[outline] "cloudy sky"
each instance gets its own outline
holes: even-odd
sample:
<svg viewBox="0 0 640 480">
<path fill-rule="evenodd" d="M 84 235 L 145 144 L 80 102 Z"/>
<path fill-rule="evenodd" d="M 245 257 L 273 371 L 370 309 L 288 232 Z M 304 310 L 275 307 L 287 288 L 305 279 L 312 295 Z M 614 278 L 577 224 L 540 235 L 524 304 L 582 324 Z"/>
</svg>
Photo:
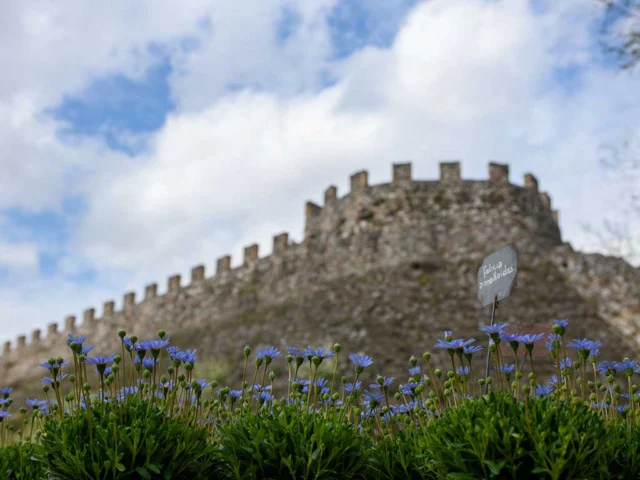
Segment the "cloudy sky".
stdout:
<svg viewBox="0 0 640 480">
<path fill-rule="evenodd" d="M 602 11 L 596 0 L 427 0 L 200 0 L 137 2 L 68 0 L 64 2 L 6 0 L 0 4 L 0 224 L 0 336 L 7 340 L 92 306 L 101 314 L 103 301 L 114 299 L 119 309 L 123 293 L 133 289 L 140 299 L 145 284 L 157 281 L 164 293 L 168 275 L 179 273 L 187 280 L 192 266 L 203 263 L 212 274 L 216 258 L 230 252 L 238 265 L 243 246 L 258 241 L 263 255 L 270 252 L 272 235 L 288 230 L 295 241 L 302 237 L 304 200 L 321 201 L 323 189 L 334 182 L 345 194 L 350 173 L 368 168 L 371 184 L 389 181 L 392 162 L 413 161 L 415 178 L 437 179 L 439 160 L 461 160 L 463 178 L 486 178 L 488 160 L 511 164 L 511 181 L 521 183 L 524 172 L 533 171 L 559 211 L 563 236 L 579 248 L 592 248 L 580 225 L 599 222 L 612 213 L 621 190 L 599 163 L 605 149 L 638 136 L 640 113 L 638 74 L 621 73 L 601 54 L 596 33 Z"/>
</svg>

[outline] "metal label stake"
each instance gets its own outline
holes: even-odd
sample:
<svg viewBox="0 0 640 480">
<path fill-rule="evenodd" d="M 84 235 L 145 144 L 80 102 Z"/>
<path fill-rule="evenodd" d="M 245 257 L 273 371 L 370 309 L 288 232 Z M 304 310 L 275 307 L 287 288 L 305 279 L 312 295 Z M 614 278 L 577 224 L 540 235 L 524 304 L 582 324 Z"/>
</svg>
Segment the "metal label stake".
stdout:
<svg viewBox="0 0 640 480">
<path fill-rule="evenodd" d="M 490 325 L 494 325 L 495 321 L 495 313 L 499 302 L 510 296 L 513 287 L 516 286 L 517 264 L 517 250 L 513 244 L 509 244 L 499 250 L 487 256 L 484 260 L 478 271 L 477 277 L 478 299 L 481 303 L 482 307 L 492 305 Z M 488 348 L 487 354 L 485 378 L 488 378 L 490 366 L 490 359 L 491 353 Z M 487 392 L 488 386 L 485 382 L 484 392 Z"/>
<path fill-rule="evenodd" d="M 494 325 L 495 321 L 495 312 L 498 307 L 498 303 L 497 296 L 495 296 L 493 301 L 490 321 L 490 325 Z M 485 375 L 485 382 L 489 375 L 491 352 L 489 348 L 487 350 L 486 364 Z M 484 388 L 484 393 L 486 396 L 488 389 L 488 385 L 489 384 L 485 383 Z"/>
</svg>

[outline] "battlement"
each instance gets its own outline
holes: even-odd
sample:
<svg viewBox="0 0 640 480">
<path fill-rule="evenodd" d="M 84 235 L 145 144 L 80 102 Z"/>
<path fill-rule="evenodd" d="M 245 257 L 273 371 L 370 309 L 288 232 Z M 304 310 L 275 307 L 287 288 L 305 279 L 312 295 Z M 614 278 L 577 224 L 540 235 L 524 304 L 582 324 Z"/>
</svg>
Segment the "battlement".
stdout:
<svg viewBox="0 0 640 480">
<path fill-rule="evenodd" d="M 404 259 L 428 257 L 432 255 L 454 258 L 456 249 L 473 249 L 485 254 L 490 243 L 503 244 L 517 239 L 519 248 L 527 248 L 527 243 L 552 246 L 561 244 L 557 210 L 552 210 L 550 195 L 539 191 L 538 179 L 531 173 L 525 174 L 522 187 L 509 183 L 509 165 L 489 162 L 487 180 L 462 180 L 460 161 L 441 162 L 439 180 L 414 180 L 411 163 L 393 163 L 390 183 L 369 186 L 368 171 L 360 171 L 349 176 L 349 193 L 339 198 L 337 186 L 331 185 L 325 190 L 322 206 L 310 201 L 304 207 L 304 237 L 301 243 L 292 242 L 287 231 L 273 236 L 271 254 L 260 258 L 258 244 L 246 245 L 240 265 L 232 269 L 230 255 L 219 257 L 215 263 L 215 274 L 207 278 L 204 264 L 191 268 L 190 283 L 183 285 L 179 273 L 168 277 L 166 293 L 159 295 L 157 282 L 146 285 L 143 299 L 137 302 L 135 291 L 123 294 L 121 310 L 116 310 L 115 300 L 108 300 L 103 305 L 101 318 L 96 318 L 95 308 L 84 309 L 81 325 L 77 325 L 75 315 L 68 315 L 63 319 L 64 332 L 59 332 L 57 323 L 49 324 L 44 339 L 39 329 L 32 332 L 29 345 L 24 334 L 18 337 L 14 349 L 9 341 L 4 344 L 2 357 L 6 359 L 26 349 L 37 349 L 39 354 L 65 342 L 68 332 L 90 334 L 104 324 L 126 328 L 139 328 L 141 315 L 174 304 L 186 295 L 204 295 L 202 291 L 221 292 L 240 291 L 243 297 L 241 308 L 260 300 L 260 294 L 242 286 L 254 281 L 253 272 L 260 272 L 261 277 L 292 278 L 289 282 L 278 282 L 276 296 L 308 283 L 320 275 L 337 276 L 378 265 L 393 264 Z M 216 307 L 216 312 L 239 307 L 226 300 Z"/>
</svg>

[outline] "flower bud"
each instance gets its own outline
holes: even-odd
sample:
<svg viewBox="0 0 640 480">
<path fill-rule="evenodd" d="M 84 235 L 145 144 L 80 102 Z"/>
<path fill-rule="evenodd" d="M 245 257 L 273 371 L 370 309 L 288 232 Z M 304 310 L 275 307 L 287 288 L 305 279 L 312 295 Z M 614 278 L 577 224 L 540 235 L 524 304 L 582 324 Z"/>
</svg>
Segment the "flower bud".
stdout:
<svg viewBox="0 0 640 480">
<path fill-rule="evenodd" d="M 130 335 L 130 340 L 134 345 L 137 342 L 138 338 L 137 336 L 133 335 L 131 337 Z"/>
<path fill-rule="evenodd" d="M 243 352 L 246 357 L 250 356 L 251 352 L 251 348 L 248 346 L 250 345 L 246 345 L 243 350 Z"/>
<path fill-rule="evenodd" d="M 429 352 L 424 352 L 423 355 L 423 359 L 428 362 L 429 362 L 431 357 L 431 353 Z"/>
<path fill-rule="evenodd" d="M 162 329 L 158 331 L 157 334 L 160 339 L 162 339 L 166 336 L 166 332 Z"/>
<path fill-rule="evenodd" d="M 416 357 L 412 355 L 409 360 L 411 367 L 415 367 L 417 365 L 417 361 Z"/>
<path fill-rule="evenodd" d="M 339 343 L 335 343 L 333 347 L 333 349 L 335 353 L 339 353 L 341 350 L 341 345 Z"/>
<path fill-rule="evenodd" d="M 122 339 L 126 336 L 126 331 L 122 329 L 121 328 L 118 332 L 118 336 Z"/>
</svg>

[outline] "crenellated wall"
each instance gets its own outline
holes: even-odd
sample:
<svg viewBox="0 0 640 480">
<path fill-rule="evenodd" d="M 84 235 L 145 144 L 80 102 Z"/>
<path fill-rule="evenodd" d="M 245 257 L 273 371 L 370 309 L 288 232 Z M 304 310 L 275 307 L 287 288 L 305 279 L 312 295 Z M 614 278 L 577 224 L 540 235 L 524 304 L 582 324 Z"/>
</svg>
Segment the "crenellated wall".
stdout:
<svg viewBox="0 0 640 480">
<path fill-rule="evenodd" d="M 510 183 L 508 165 L 490 163 L 486 180 L 463 180 L 460 162 L 442 162 L 439 180 L 414 180 L 410 163 L 393 164 L 390 183 L 370 186 L 367 171 L 351 174 L 349 192 L 341 196 L 334 185 L 325 189 L 323 205 L 306 202 L 304 235 L 300 243 L 292 242 L 286 232 L 274 235 L 271 255 L 260 257 L 258 244 L 245 246 L 242 265 L 231 269 L 231 257 L 226 255 L 217 259 L 215 275 L 207 277 L 203 264 L 193 267 L 189 283 L 183 282 L 179 274 L 169 277 L 165 294 L 158 294 L 158 284 L 146 285 L 143 299 L 137 300 L 133 292 L 124 293 L 121 310 L 116 310 L 114 300 L 105 301 L 99 319 L 94 308 L 85 309 L 79 326 L 73 314 L 64 318 L 64 330 L 59 332 L 57 323 L 49 324 L 45 338 L 35 329 L 28 344 L 25 336 L 18 337 L 15 347 L 6 341 L 0 363 L 0 377 L 7 384 L 29 376 L 32 364 L 50 357 L 67 354 L 66 339 L 68 333 L 88 335 L 99 353 L 105 353 L 115 346 L 117 329 L 123 328 L 140 336 L 151 335 L 160 327 L 170 331 L 199 328 L 208 329 L 221 324 L 231 333 L 235 321 L 315 295 L 328 285 L 346 278 L 361 278 L 407 267 L 421 272 L 420 283 L 427 273 L 453 267 L 471 286 L 464 294 L 474 301 L 473 277 L 484 256 L 507 243 L 516 243 L 522 264 L 536 264 L 542 259 L 552 259 L 559 277 L 572 285 L 585 275 L 607 277 L 609 271 L 593 268 L 587 272 L 563 267 L 567 258 L 576 265 L 580 256 L 563 243 L 557 221 L 558 213 L 552 208 L 550 195 L 539 191 L 538 179 L 530 173 L 525 174 L 522 186 Z M 607 323 L 619 332 L 637 322 L 634 348 L 640 345 L 640 312 L 635 303 L 619 307 L 626 314 Z M 469 307 L 472 312 L 459 321 L 470 329 L 477 327 L 481 317 Z M 638 269 L 628 268 L 623 284 L 637 280 Z M 640 280 L 624 292 L 639 297 Z M 229 342 L 240 345 L 248 341 L 229 334 Z M 606 323 L 611 308 L 603 306 L 600 310 Z M 315 312 L 309 315 L 321 324 L 323 318 Z M 615 301 L 625 303 L 624 296 L 615 293 Z M 345 310 L 357 310 L 358 305 L 346 305 Z M 295 338 L 295 327 L 286 327 Z M 446 299 L 448 289 L 437 295 Z"/>
</svg>

